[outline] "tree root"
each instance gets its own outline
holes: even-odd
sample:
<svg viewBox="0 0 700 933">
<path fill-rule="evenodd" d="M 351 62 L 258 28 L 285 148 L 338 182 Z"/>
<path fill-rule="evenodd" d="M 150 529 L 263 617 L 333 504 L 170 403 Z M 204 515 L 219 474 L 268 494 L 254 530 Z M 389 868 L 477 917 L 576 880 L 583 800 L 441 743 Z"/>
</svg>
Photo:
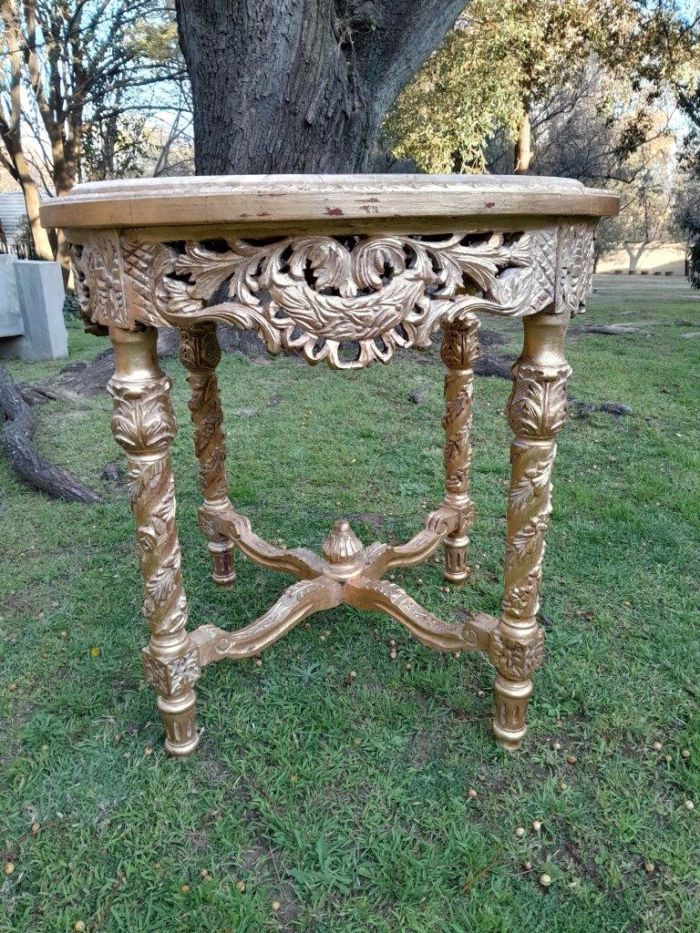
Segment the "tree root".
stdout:
<svg viewBox="0 0 700 933">
<path fill-rule="evenodd" d="M 32 413 L 7 369 L 0 365 L 0 446 L 14 472 L 29 486 L 42 491 L 51 497 L 73 502 L 92 504 L 101 501 L 101 497 L 83 484 L 72 474 L 51 463 L 45 458 L 38 454 L 31 442 L 34 428 Z"/>
</svg>

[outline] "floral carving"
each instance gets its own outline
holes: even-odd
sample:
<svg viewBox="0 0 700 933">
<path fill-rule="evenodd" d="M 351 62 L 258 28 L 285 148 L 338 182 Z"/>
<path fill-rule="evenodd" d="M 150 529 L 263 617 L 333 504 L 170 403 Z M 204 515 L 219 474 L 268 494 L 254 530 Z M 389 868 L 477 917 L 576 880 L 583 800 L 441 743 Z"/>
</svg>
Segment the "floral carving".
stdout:
<svg viewBox="0 0 700 933">
<path fill-rule="evenodd" d="M 552 445 L 542 460 L 539 460 L 532 466 L 524 470 L 522 477 L 516 480 L 511 486 L 509 494 L 509 502 L 514 512 L 522 511 L 531 504 L 533 500 L 547 492 L 556 455 L 556 446 Z"/>
<path fill-rule="evenodd" d="M 519 681 L 529 679 L 534 670 L 542 664 L 544 641 L 544 631 L 538 627 L 534 632 L 532 638 L 525 642 L 506 637 L 498 628 L 491 633 L 491 647 L 490 651 L 493 664 L 501 675 L 510 679 Z"/>
<path fill-rule="evenodd" d="M 503 613 L 510 617 L 519 620 L 527 620 L 535 617 L 538 607 L 538 599 L 541 580 L 541 564 L 538 564 L 526 577 L 522 584 L 512 586 L 505 595 L 502 604 Z"/>
<path fill-rule="evenodd" d="M 162 376 L 137 384 L 121 380 L 115 375 L 107 386 L 114 401 L 112 425 L 115 439 L 126 450 L 129 461 L 127 480 L 136 525 L 144 587 L 143 612 L 154 635 L 173 634 L 183 629 L 187 621 L 187 607 L 182 585 L 180 567 L 180 552 L 175 523 L 176 503 L 168 450 L 177 429 L 169 395 L 170 381 Z"/>
<path fill-rule="evenodd" d="M 201 673 L 197 650 L 193 649 L 182 655 L 174 657 L 162 657 L 153 655 L 147 647 L 142 652 L 142 659 L 145 679 L 149 682 L 160 696 L 173 696 L 192 686 L 198 680 Z"/>
<path fill-rule="evenodd" d="M 180 331 L 180 358 L 188 372 L 188 379 L 191 389 L 191 397 L 188 405 L 194 426 L 195 450 L 200 467 L 200 485 L 206 501 L 223 501 L 227 499 L 228 486 L 225 467 L 226 447 L 223 425 L 223 415 L 215 370 L 221 358 L 221 353 L 214 324 L 206 323 L 197 327 Z"/>
</svg>

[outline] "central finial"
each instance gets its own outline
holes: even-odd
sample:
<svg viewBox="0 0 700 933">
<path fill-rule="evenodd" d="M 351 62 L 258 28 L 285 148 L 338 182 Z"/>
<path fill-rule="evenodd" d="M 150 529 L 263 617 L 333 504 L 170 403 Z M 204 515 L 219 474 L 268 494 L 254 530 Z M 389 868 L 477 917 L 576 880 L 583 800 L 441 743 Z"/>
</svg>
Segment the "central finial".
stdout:
<svg viewBox="0 0 700 933">
<path fill-rule="evenodd" d="M 325 559 L 333 568 L 333 576 L 337 579 L 346 579 L 359 573 L 361 566 L 359 558 L 364 549 L 362 543 L 353 532 L 349 522 L 345 518 L 335 522 L 323 545 L 322 552 Z"/>
</svg>

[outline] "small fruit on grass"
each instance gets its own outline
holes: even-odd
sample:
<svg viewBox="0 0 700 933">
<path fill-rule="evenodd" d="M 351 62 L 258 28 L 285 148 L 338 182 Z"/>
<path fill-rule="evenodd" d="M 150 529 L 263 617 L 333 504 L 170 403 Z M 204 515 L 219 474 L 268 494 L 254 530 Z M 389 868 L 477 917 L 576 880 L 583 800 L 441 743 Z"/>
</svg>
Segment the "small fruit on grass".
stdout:
<svg viewBox="0 0 700 933">
<path fill-rule="evenodd" d="M 8 876 L 14 873 L 15 869 L 14 863 L 10 862 L 6 862 L 4 866 L 4 874 Z"/>
<path fill-rule="evenodd" d="M 468 797 L 473 799 L 478 797 L 478 792 L 474 789 L 472 788 L 468 790 Z"/>
<path fill-rule="evenodd" d="M 37 835 L 39 832 L 41 828 L 41 823 L 34 821 L 31 826 L 31 831 L 32 835 Z"/>
<path fill-rule="evenodd" d="M 281 908 L 281 903 L 276 900 L 272 902 L 272 909 L 274 912 L 278 912 Z"/>
<path fill-rule="evenodd" d="M 681 750 L 681 758 L 686 759 L 690 758 L 690 750 L 686 748 L 685 748 Z"/>
<path fill-rule="evenodd" d="M 531 825 L 534 832 L 540 832 L 542 828 L 542 823 L 538 820 L 534 820 Z"/>
<path fill-rule="evenodd" d="M 523 864 L 523 869 L 527 871 L 533 870 L 532 869 L 532 863 L 529 861 L 525 861 Z"/>
<path fill-rule="evenodd" d="M 525 831 L 524 827 L 520 826 L 516 828 L 515 833 L 516 837 L 521 838 L 525 835 Z"/>
<path fill-rule="evenodd" d="M 562 745 L 560 741 L 555 741 L 552 746 L 555 751 L 559 751 L 562 749 Z"/>
<path fill-rule="evenodd" d="M 645 870 L 648 874 L 652 874 L 656 871 L 656 867 L 654 863 L 650 861 L 646 861 L 644 866 Z"/>
<path fill-rule="evenodd" d="M 546 888 L 550 886 L 552 882 L 551 877 L 546 873 L 542 873 L 539 878 L 539 882 L 541 886 Z"/>
<path fill-rule="evenodd" d="M 246 889 L 246 887 L 245 883 L 241 880 L 236 883 L 236 888 L 239 893 L 244 893 Z"/>
<path fill-rule="evenodd" d="M 694 802 L 691 800 L 686 800 L 684 805 L 686 809 L 686 810 L 691 811 L 694 809 Z"/>
<path fill-rule="evenodd" d="M 559 785 L 559 786 L 562 791 L 567 789 L 568 786 L 566 782 L 565 781 L 561 781 Z"/>
<path fill-rule="evenodd" d="M 183 883 L 180 887 L 181 892 L 185 894 L 189 893 L 191 890 L 191 885 L 187 884 L 188 883 Z"/>
<path fill-rule="evenodd" d="M 572 765 L 576 763 L 577 759 L 575 755 L 568 755 L 566 760 L 568 764 Z"/>
<path fill-rule="evenodd" d="M 661 742 L 657 741 L 656 741 L 652 743 L 652 748 L 656 751 L 660 751 L 663 747 Z"/>
<path fill-rule="evenodd" d="M 255 660 L 255 665 L 258 667 L 262 667 L 263 661 L 262 663 L 262 659 L 259 658 Z"/>
<path fill-rule="evenodd" d="M 86 926 L 83 921 L 77 920 L 73 926 L 73 930 L 77 933 L 82 933 L 86 930 Z"/>
</svg>

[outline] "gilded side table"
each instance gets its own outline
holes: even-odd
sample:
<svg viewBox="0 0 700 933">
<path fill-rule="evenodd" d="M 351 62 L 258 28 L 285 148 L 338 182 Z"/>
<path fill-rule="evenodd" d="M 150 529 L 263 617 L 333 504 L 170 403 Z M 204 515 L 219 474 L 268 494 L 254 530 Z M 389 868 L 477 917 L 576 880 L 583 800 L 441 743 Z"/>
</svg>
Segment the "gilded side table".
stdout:
<svg viewBox="0 0 700 933">
<path fill-rule="evenodd" d="M 174 755 L 188 755 L 198 746 L 194 686 L 205 666 L 219 659 L 256 656 L 310 614 L 345 604 L 388 613 L 430 648 L 484 651 L 496 669 L 494 733 L 505 749 L 516 749 L 523 740 L 532 673 L 542 660 L 543 633 L 536 619 L 557 436 L 566 419 L 566 383 L 571 371 L 563 354 L 568 319 L 582 309 L 590 286 L 596 221 L 617 211 L 617 198 L 569 180 L 513 177 L 363 176 L 246 176 L 108 182 L 82 185 L 42 208 L 43 224 L 64 229 L 71 244 L 81 311 L 91 330 L 110 335 L 117 361 L 109 389 L 114 401 L 113 433 L 128 456 L 128 476 L 145 591 L 143 610 L 152 634 L 143 654 L 145 676 L 155 689 L 166 732 L 166 748 Z M 445 370 L 445 496 L 416 535 L 404 544 L 361 543 L 343 519 L 331 527 L 320 556 L 304 548 L 286 550 L 261 539 L 228 498 L 222 407 L 215 373 L 220 357 L 216 321 L 256 331 L 272 355 L 288 350 L 336 369 L 364 368 L 409 348 L 425 349 L 440 329 Z M 468 579 L 468 545 L 474 510 L 469 488 L 473 368 L 478 352 L 479 311 L 523 319 L 524 347 L 515 365 L 507 415 L 513 434 L 504 564 L 504 594 L 500 618 L 474 611 L 465 624 L 442 621 L 383 576 L 394 567 L 416 565 L 444 546 L 445 579 L 459 585 Z M 163 324 L 180 329 L 180 359 L 187 370 L 202 495 L 200 522 L 213 562 L 213 580 L 222 586 L 234 584 L 236 548 L 258 564 L 298 578 L 271 608 L 253 623 L 233 633 L 207 624 L 190 631 L 181 573 L 170 446 L 176 431 L 168 380 L 156 360 L 156 328 Z"/>
</svg>

